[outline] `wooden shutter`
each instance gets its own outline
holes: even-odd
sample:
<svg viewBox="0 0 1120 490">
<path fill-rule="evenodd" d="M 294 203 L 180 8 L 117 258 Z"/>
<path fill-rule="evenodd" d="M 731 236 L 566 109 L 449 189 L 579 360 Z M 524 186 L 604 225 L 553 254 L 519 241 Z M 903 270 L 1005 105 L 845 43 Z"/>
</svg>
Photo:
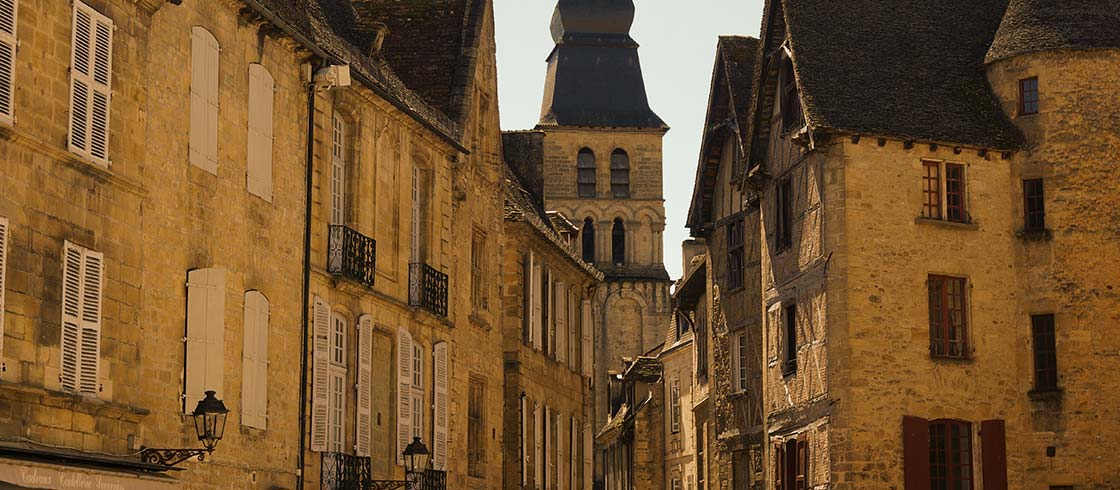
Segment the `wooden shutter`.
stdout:
<svg viewBox="0 0 1120 490">
<path fill-rule="evenodd" d="M 808 481 L 809 455 L 808 436 L 805 432 L 798 436 L 796 446 L 796 467 L 795 490 L 805 490 L 809 488 Z"/>
<path fill-rule="evenodd" d="M 784 446 L 780 442 L 774 445 L 774 472 L 773 476 L 774 486 L 774 490 L 786 490 L 784 478 L 786 472 L 785 463 L 786 460 Z"/>
<path fill-rule="evenodd" d="M 274 98 L 274 79 L 262 64 L 254 63 L 249 65 L 249 100 L 247 166 L 247 188 L 250 193 L 270 202 L 272 201 L 273 120 Z"/>
<path fill-rule="evenodd" d="M 184 398 L 184 413 L 192 412 L 197 402 L 205 397 L 205 391 L 214 390 L 218 399 L 223 398 L 222 393 L 224 363 L 223 350 L 224 342 L 225 282 L 226 270 L 210 268 L 188 271 L 187 292 L 187 309 L 186 356 Z"/>
<path fill-rule="evenodd" d="M 593 377 L 593 360 L 594 356 L 592 347 L 593 337 L 592 327 L 593 325 L 591 301 L 586 299 L 582 301 L 580 326 L 581 332 L 581 344 L 582 372 L 583 376 L 588 377 Z"/>
<path fill-rule="evenodd" d="M 402 328 L 398 331 L 398 399 L 397 428 L 397 465 L 404 465 L 402 452 L 412 440 L 412 433 L 411 414 L 413 348 L 411 334 L 406 330 Z"/>
<path fill-rule="evenodd" d="M 930 446 L 928 420 L 916 417 L 903 416 L 903 462 L 905 490 L 930 490 Z"/>
<path fill-rule="evenodd" d="M 591 421 L 584 421 L 583 426 L 583 434 L 582 438 L 583 448 L 583 490 L 589 490 L 593 488 L 593 437 L 591 425 Z"/>
<path fill-rule="evenodd" d="M 246 291 L 244 299 L 244 322 L 242 388 L 242 425 L 263 430 L 267 428 L 268 329 L 270 308 L 267 298 L 258 291 Z"/>
<path fill-rule="evenodd" d="M 102 254 L 65 242 L 63 260 L 62 332 L 61 349 L 62 366 L 61 375 L 61 385 L 64 390 L 94 395 L 98 392 L 98 380 L 101 327 L 101 310 L 103 291 L 104 258 Z"/>
<path fill-rule="evenodd" d="M 531 297 L 531 327 L 530 331 L 531 343 L 534 348 L 538 350 L 541 348 L 543 339 L 541 338 L 542 318 L 542 300 L 541 296 L 542 266 L 534 262 L 532 272 Z"/>
<path fill-rule="evenodd" d="M 533 456 L 534 466 L 534 485 L 537 489 L 541 489 L 541 481 L 544 470 L 542 465 L 543 459 L 542 460 L 543 424 L 543 414 L 539 403 L 534 405 L 534 432 L 533 436 L 534 442 L 534 452 Z"/>
<path fill-rule="evenodd" d="M 14 121 L 14 67 L 18 43 L 17 42 L 18 0 L 0 0 L 0 121 L 11 125 Z"/>
<path fill-rule="evenodd" d="M 219 59 L 220 47 L 218 42 L 208 30 L 199 26 L 192 27 L 190 109 L 189 161 L 193 165 L 213 174 L 217 174 L 218 157 L 217 153 L 219 92 Z"/>
<path fill-rule="evenodd" d="M 62 289 L 62 302 L 61 377 L 61 386 L 64 391 L 78 392 L 80 337 L 81 324 L 80 320 L 81 300 L 81 271 L 83 256 L 83 252 L 81 248 L 66 242 L 62 259 L 63 268 Z"/>
<path fill-rule="evenodd" d="M 331 311 L 329 304 L 317 295 L 313 301 L 312 324 L 313 343 L 312 378 L 311 451 L 326 451 L 328 443 L 328 432 L 330 404 L 330 333 Z"/>
<path fill-rule="evenodd" d="M 565 460 L 563 456 L 564 440 L 564 418 L 562 414 L 558 412 L 556 418 L 555 444 L 556 448 L 556 489 L 564 489 L 564 479 L 566 474 L 565 467 Z"/>
<path fill-rule="evenodd" d="M 103 166 L 109 166 L 108 142 L 111 93 L 112 49 L 113 25 L 111 20 L 79 1 L 75 1 L 72 28 L 71 95 L 70 102 L 70 132 L 68 145 L 71 152 L 90 158 L 93 162 Z"/>
<path fill-rule="evenodd" d="M 578 463 L 577 456 L 578 452 L 578 438 L 579 424 L 575 418 L 571 417 L 569 421 L 569 490 L 576 490 L 577 486 L 577 474 Z"/>
<path fill-rule="evenodd" d="M 567 358 L 568 348 L 567 344 L 568 338 L 567 313 L 567 294 L 566 287 L 562 281 L 555 284 L 555 304 L 556 340 L 557 344 L 555 349 L 557 361 L 563 365 L 567 363 Z"/>
<path fill-rule="evenodd" d="M 1008 490 L 1005 430 L 1005 420 L 985 420 L 981 424 L 982 464 L 983 490 Z"/>
<path fill-rule="evenodd" d="M 520 452 L 521 484 L 523 488 L 528 484 L 528 439 L 527 435 L 528 431 L 528 421 L 527 400 L 523 393 L 520 397 Z"/>
<path fill-rule="evenodd" d="M 355 451 L 358 456 L 370 456 L 372 440 L 372 399 L 372 359 L 373 325 L 372 315 L 362 315 L 358 320 L 358 368 L 357 397 L 356 438 Z"/>
<path fill-rule="evenodd" d="M 4 357 L 3 356 L 4 320 L 5 312 L 5 295 L 6 285 L 5 276 L 9 238 L 9 222 L 5 217 L 0 217 L 0 358 Z"/>
<path fill-rule="evenodd" d="M 434 469 L 442 471 L 446 469 L 448 455 L 449 405 L 449 360 L 448 345 L 445 341 L 433 346 L 435 379 L 434 386 L 434 430 L 433 437 L 434 441 L 433 462 Z"/>
</svg>

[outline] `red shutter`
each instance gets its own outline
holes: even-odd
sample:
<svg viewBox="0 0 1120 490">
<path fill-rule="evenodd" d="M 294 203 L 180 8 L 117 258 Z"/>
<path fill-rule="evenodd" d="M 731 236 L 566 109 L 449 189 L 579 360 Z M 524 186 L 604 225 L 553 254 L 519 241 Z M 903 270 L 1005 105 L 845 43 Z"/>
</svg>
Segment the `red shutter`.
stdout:
<svg viewBox="0 0 1120 490">
<path fill-rule="evenodd" d="M 930 468 L 929 464 L 930 450 L 928 420 L 916 417 L 903 416 L 903 459 L 905 490 L 930 490 Z"/>
<path fill-rule="evenodd" d="M 808 481 L 807 476 L 809 463 L 808 438 L 806 433 L 803 433 L 798 436 L 796 446 L 796 467 L 795 490 L 804 490 L 808 488 Z"/>
<path fill-rule="evenodd" d="M 1005 420 L 988 420 L 981 423 L 982 462 L 983 486 L 984 490 L 1008 490 L 1005 434 Z"/>
<path fill-rule="evenodd" d="M 785 458 L 784 450 L 782 444 L 779 443 L 774 445 L 774 490 L 784 490 L 783 477 L 785 470 L 784 464 Z"/>
</svg>

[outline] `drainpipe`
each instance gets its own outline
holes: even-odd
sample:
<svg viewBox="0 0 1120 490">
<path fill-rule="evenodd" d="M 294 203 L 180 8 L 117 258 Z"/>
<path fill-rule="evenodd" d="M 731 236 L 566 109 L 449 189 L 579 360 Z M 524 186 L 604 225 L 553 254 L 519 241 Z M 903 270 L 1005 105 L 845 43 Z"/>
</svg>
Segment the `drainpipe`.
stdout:
<svg viewBox="0 0 1120 490">
<path fill-rule="evenodd" d="M 316 71 L 313 63 L 307 88 L 307 131 L 306 154 L 305 207 L 305 225 L 304 229 L 302 285 L 302 319 L 301 330 L 302 334 L 300 364 L 300 387 L 299 430 L 298 477 L 296 490 L 304 490 L 304 479 L 307 427 L 307 398 L 309 342 L 310 275 L 312 223 L 312 210 L 315 100 L 316 90 L 313 78 Z"/>
</svg>

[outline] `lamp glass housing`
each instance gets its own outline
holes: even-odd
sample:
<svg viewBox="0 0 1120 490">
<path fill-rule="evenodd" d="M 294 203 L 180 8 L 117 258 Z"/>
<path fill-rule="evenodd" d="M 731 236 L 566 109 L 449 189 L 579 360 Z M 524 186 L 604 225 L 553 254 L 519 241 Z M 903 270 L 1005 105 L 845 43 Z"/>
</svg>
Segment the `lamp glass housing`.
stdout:
<svg viewBox="0 0 1120 490">
<path fill-rule="evenodd" d="M 403 454 L 406 465 L 406 470 L 411 473 L 415 473 L 418 471 L 423 471 L 426 467 L 430 453 L 419 437 L 414 437 L 413 442 L 408 445 L 404 451 Z"/>
<path fill-rule="evenodd" d="M 192 415 L 195 423 L 196 433 L 200 441 L 208 450 L 212 450 L 223 437 L 228 411 L 221 400 L 215 399 L 215 391 L 206 391 L 204 400 L 200 400 Z"/>
</svg>

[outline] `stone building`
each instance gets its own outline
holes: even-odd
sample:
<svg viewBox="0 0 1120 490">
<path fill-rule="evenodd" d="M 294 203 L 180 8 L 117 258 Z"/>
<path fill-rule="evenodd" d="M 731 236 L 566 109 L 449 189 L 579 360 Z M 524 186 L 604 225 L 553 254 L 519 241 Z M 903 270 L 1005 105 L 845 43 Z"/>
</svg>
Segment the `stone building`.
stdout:
<svg viewBox="0 0 1120 490">
<path fill-rule="evenodd" d="M 754 99 L 753 76 L 759 41 L 753 38 L 726 36 L 719 39 L 694 191 L 686 225 L 694 239 L 685 245 L 686 274 L 675 294 L 678 309 L 696 320 L 697 414 L 704 414 L 709 422 L 697 436 L 706 445 L 695 452 L 708 454 L 698 472 L 712 488 L 750 488 L 763 484 L 761 458 L 763 439 L 761 379 L 762 316 L 760 312 L 759 208 L 756 200 L 745 200 L 737 184 L 742 165 L 751 106 Z M 689 267 L 688 258 L 697 255 L 698 267 Z"/>
<path fill-rule="evenodd" d="M 637 52 L 638 44 L 628 35 L 636 13 L 633 0 L 613 0 L 595 5 L 573 0 L 559 0 L 550 29 L 556 46 L 549 56 L 541 118 L 535 130 L 544 133 L 539 166 L 519 170 L 529 188 L 543 196 L 544 206 L 568 217 L 579 227 L 579 254 L 606 275 L 606 284 L 597 291 L 592 306 L 599 331 L 594 332 L 597 363 L 594 368 L 595 410 L 594 428 L 602 428 L 607 416 L 606 394 L 607 363 L 638 356 L 661 344 L 671 309 L 668 289 L 670 282 L 664 267 L 662 241 L 665 218 L 662 189 L 662 138 L 669 127 L 649 108 Z"/>
<path fill-rule="evenodd" d="M 507 170 L 502 188 L 505 199 L 505 227 L 502 233 L 502 334 L 505 402 L 502 459 L 504 466 L 504 489 L 572 490 L 592 488 L 592 394 L 590 388 L 593 362 L 592 335 L 595 326 L 591 305 L 594 292 L 602 284 L 603 274 L 581 259 L 574 247 L 576 228 L 562 215 L 544 210 L 541 199 L 526 188 L 513 170 Z M 515 150 L 533 141 L 515 141 L 526 137 L 539 142 L 540 134 L 516 133 L 506 137 L 506 152 L 512 159 L 521 153 Z"/>
<path fill-rule="evenodd" d="M 762 396 L 767 488 L 905 489 L 1069 489 L 1117 487 L 1116 430 L 1107 420 L 1114 409 L 1107 357 L 1116 342 L 1098 328 L 1118 307 L 1109 276 L 1119 243 L 1106 212 L 1113 198 L 1099 186 L 1116 173 L 1107 162 L 1116 153 L 1118 76 L 1120 9 L 1114 0 L 1062 4 L 1024 0 L 953 3 L 902 2 L 886 12 L 872 3 L 766 2 L 754 91 L 740 167 L 745 203 L 758 202 L 762 332 Z"/>
<path fill-rule="evenodd" d="M 603 489 L 608 490 L 654 490 L 662 487 L 665 475 L 663 434 L 660 429 L 664 420 L 659 407 L 664 404 L 663 391 L 659 385 L 663 380 L 661 363 L 654 355 L 664 347 L 659 345 L 645 355 L 622 360 L 621 371 L 613 372 L 607 384 L 609 399 L 609 411 L 607 422 L 596 435 L 596 442 L 602 451 Z"/>
</svg>

